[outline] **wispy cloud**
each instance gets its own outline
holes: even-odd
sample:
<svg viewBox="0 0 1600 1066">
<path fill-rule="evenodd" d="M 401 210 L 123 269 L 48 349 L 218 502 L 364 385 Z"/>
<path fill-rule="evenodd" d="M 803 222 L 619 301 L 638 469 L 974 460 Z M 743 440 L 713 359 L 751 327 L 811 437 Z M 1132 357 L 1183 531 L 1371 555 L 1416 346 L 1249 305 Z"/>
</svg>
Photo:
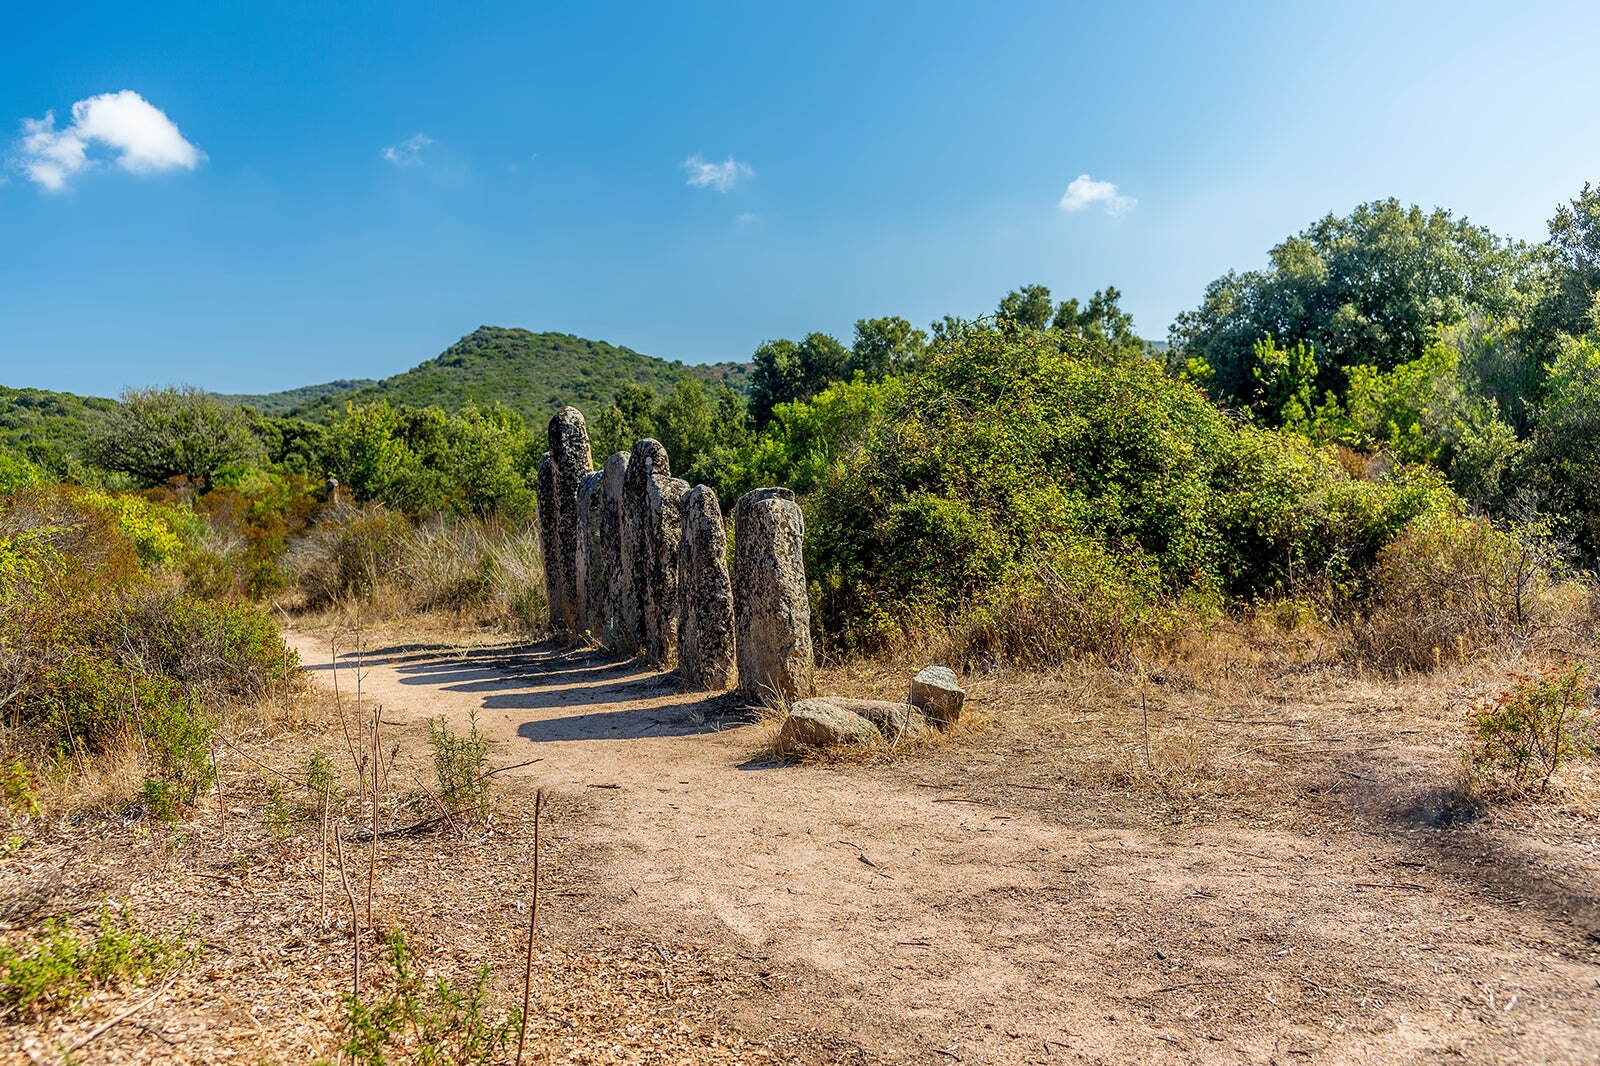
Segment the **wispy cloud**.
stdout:
<svg viewBox="0 0 1600 1066">
<path fill-rule="evenodd" d="M 687 176 L 687 184 L 692 187 L 709 188 L 722 193 L 728 192 L 742 182 L 755 177 L 755 172 L 748 164 L 734 159 L 731 155 L 722 163 L 707 162 L 697 153 L 684 160 L 682 166 Z"/>
<path fill-rule="evenodd" d="M 1138 204 L 1135 198 L 1121 194 L 1116 184 L 1091 178 L 1088 174 L 1082 174 L 1071 182 L 1059 203 L 1061 210 L 1071 213 L 1081 211 L 1099 204 L 1108 215 L 1121 215 L 1133 209 Z"/>
<path fill-rule="evenodd" d="M 407 167 L 418 164 L 425 149 L 436 142 L 422 132 L 418 132 L 396 144 L 385 147 L 382 152 L 382 158 L 398 166 Z"/>
<path fill-rule="evenodd" d="M 195 170 L 206 154 L 185 139 L 167 115 L 131 89 L 89 97 L 71 105 L 72 123 L 58 131 L 53 110 L 40 119 L 24 119 L 13 162 L 30 180 L 50 191 L 63 191 L 74 176 L 97 165 L 96 146 L 111 150 L 116 166 L 131 173 L 146 174 L 176 169 Z"/>
</svg>

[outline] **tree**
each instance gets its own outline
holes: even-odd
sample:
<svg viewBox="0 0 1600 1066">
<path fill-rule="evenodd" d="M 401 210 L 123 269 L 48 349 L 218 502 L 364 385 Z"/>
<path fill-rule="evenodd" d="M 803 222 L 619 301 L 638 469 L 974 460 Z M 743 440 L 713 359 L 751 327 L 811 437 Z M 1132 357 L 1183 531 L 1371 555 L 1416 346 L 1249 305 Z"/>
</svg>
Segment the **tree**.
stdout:
<svg viewBox="0 0 1600 1066">
<path fill-rule="evenodd" d="M 1055 309 L 1052 303 L 1050 290 L 1046 286 L 1034 284 L 1009 292 L 1002 299 L 996 311 L 996 321 L 1002 330 L 1013 333 L 1027 331 L 1039 331 L 1049 327 Z"/>
<path fill-rule="evenodd" d="M 656 395 L 649 388 L 627 381 L 618 388 L 612 403 L 606 405 L 596 417 L 592 434 L 593 450 L 597 460 L 602 464 L 605 458 L 617 451 L 629 452 L 637 441 L 651 436 L 654 432 Z"/>
<path fill-rule="evenodd" d="M 1583 190 L 1573 201 L 1560 207 L 1548 224 L 1550 238 L 1540 250 L 1543 264 L 1547 270 L 1546 286 L 1530 318 L 1531 346 L 1546 357 L 1555 353 L 1561 335 L 1576 337 L 1600 328 L 1597 299 L 1600 294 L 1600 189 L 1585 183 Z"/>
<path fill-rule="evenodd" d="M 927 346 L 927 334 L 915 328 L 904 318 L 892 316 L 882 318 L 858 320 L 855 324 L 855 334 L 846 371 L 846 378 L 860 372 L 870 383 L 913 370 Z"/>
<path fill-rule="evenodd" d="M 764 426 L 776 404 L 809 399 L 833 382 L 845 379 L 851 351 L 835 338 L 825 333 L 812 332 L 799 342 L 783 339 L 766 342 L 754 353 L 751 380 L 750 415 L 758 427 Z"/>
<path fill-rule="evenodd" d="M 1210 369 L 1213 396 L 1224 402 L 1251 402 L 1258 398 L 1255 345 L 1268 334 L 1284 345 L 1311 343 L 1318 357 L 1318 390 L 1343 390 L 1343 368 L 1362 364 L 1384 370 L 1418 359 L 1440 328 L 1460 324 L 1476 313 L 1493 320 L 1514 315 L 1523 303 L 1519 289 L 1528 279 L 1532 260 L 1527 249 L 1439 209 L 1429 213 L 1391 199 L 1362 205 L 1343 219 L 1330 215 L 1272 249 L 1267 270 L 1227 274 L 1208 285 L 1200 307 L 1180 315 L 1170 333 L 1173 363 L 1180 367 L 1190 363 Z"/>
<path fill-rule="evenodd" d="M 1559 354 L 1550 366 L 1533 443 L 1535 479 L 1547 504 L 1562 520 L 1589 559 L 1600 557 L 1600 453 L 1595 442 L 1600 440 L 1600 340 L 1594 337 L 1576 338 L 1568 336 L 1561 341 Z"/>
<path fill-rule="evenodd" d="M 193 386 L 125 390 L 119 408 L 110 414 L 106 428 L 92 443 L 92 454 L 102 468 L 127 474 L 146 486 L 160 485 L 174 478 L 184 478 L 209 490 L 217 473 L 226 467 L 246 464 L 261 457 L 261 444 L 251 430 L 249 413 Z"/>
<path fill-rule="evenodd" d="M 701 381 L 690 379 L 678 383 L 673 391 L 659 407 L 655 421 L 655 436 L 666 447 L 675 473 L 681 475 L 693 461 L 705 453 L 711 447 L 713 426 L 712 411 Z"/>
<path fill-rule="evenodd" d="M 1083 306 L 1074 298 L 1061 302 L 1055 311 L 1052 327 L 1064 333 L 1084 340 L 1107 354 L 1130 358 L 1141 357 L 1148 353 L 1151 346 L 1134 332 L 1132 316 L 1119 307 L 1121 292 L 1109 284 L 1105 289 L 1096 291 Z"/>
</svg>

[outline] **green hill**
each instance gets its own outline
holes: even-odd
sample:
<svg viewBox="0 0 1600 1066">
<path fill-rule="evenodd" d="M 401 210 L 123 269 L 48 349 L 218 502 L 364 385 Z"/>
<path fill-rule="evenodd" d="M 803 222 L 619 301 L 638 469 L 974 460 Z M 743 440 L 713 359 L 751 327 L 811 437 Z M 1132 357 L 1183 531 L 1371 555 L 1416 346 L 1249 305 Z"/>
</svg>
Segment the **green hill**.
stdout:
<svg viewBox="0 0 1600 1066">
<path fill-rule="evenodd" d="M 336 398 L 344 394 L 377 384 L 373 379 L 341 379 L 336 381 L 265 394 L 217 394 L 219 399 L 240 405 L 252 407 L 261 414 L 272 416 L 281 415 L 324 399 Z"/>
<path fill-rule="evenodd" d="M 29 388 L 11 388 L 0 386 L 0 448 L 19 454 L 57 475 L 64 474 L 74 462 L 81 460 L 88 440 L 103 424 L 107 414 L 118 406 L 114 400 Z"/>
<path fill-rule="evenodd" d="M 487 405 L 498 402 L 518 412 L 536 429 L 559 404 L 570 403 L 593 415 L 628 381 L 665 394 L 681 381 L 694 378 L 714 389 L 724 384 L 744 394 L 748 388 L 749 365 L 730 362 L 694 366 L 658 359 L 625 348 L 560 333 L 535 333 L 521 329 L 481 327 L 433 359 L 381 381 L 345 379 L 268 394 L 219 396 L 269 416 L 292 415 L 327 423 L 349 403 L 376 402 L 458 409 L 470 403 Z M 115 400 L 35 389 L 0 387 L 0 449 L 24 456 L 59 475 L 84 458 L 84 447 L 118 405 Z"/>
<path fill-rule="evenodd" d="M 716 386 L 725 382 L 740 390 L 748 369 L 740 364 L 727 363 L 693 367 L 644 355 L 626 348 L 561 333 L 534 333 L 527 330 L 484 326 L 466 336 L 443 353 L 407 371 L 360 388 L 323 396 L 294 408 L 290 413 L 316 421 L 327 421 L 347 403 L 387 402 L 421 407 L 434 404 L 452 411 L 469 404 L 487 405 L 499 402 L 523 415 L 533 425 L 542 425 L 546 415 L 565 403 L 593 412 L 612 399 L 618 387 L 628 381 L 664 393 L 691 376 Z"/>
</svg>

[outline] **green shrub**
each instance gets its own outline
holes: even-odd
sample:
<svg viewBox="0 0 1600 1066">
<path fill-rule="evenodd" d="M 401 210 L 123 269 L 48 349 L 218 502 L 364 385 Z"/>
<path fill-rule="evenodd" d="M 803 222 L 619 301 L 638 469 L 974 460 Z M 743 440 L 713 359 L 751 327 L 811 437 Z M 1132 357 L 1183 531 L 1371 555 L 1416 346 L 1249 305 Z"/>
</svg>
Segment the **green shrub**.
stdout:
<svg viewBox="0 0 1600 1066">
<path fill-rule="evenodd" d="M 299 584 L 306 595 L 309 607 L 326 607 L 349 599 L 369 597 L 378 587 L 382 579 L 397 568 L 408 524 L 403 516 L 391 512 L 381 504 L 371 503 L 359 507 L 345 506 L 338 508 L 297 543 L 291 553 L 291 563 L 298 575 Z"/>
<path fill-rule="evenodd" d="M 475 711 L 469 719 L 469 730 L 464 736 L 451 730 L 443 717 L 429 720 L 429 737 L 441 800 L 453 814 L 472 817 L 481 822 L 487 820 L 490 812 L 490 785 L 488 755 L 489 741 L 479 730 Z"/>
<path fill-rule="evenodd" d="M 0 681 L 10 695 L 5 707 L 11 726 L 29 728 L 60 750 L 101 749 L 118 736 L 137 736 L 147 759 L 144 806 L 159 817 L 174 817 L 212 782 L 210 748 L 220 708 L 255 701 L 287 684 L 296 660 L 286 650 L 269 615 L 254 605 L 208 600 L 170 588 L 169 567 L 191 553 L 193 513 L 135 497 L 113 497 L 58 486 L 29 488 L 0 504 Z"/>
<path fill-rule="evenodd" d="M 171 937 L 152 936 L 139 931 L 129 916 L 108 907 L 101 910 L 96 930 L 88 937 L 75 932 L 69 918 L 48 918 L 37 933 L 0 947 L 0 1006 L 40 1015 L 69 1008 L 92 991 L 143 980 L 163 970 L 184 964 L 193 954 L 182 935 Z"/>
<path fill-rule="evenodd" d="M 140 724 L 147 755 L 146 799 L 153 800 L 154 813 L 164 820 L 172 820 L 177 810 L 189 807 L 215 780 L 211 747 L 217 724 L 215 717 L 186 700 L 175 699 L 143 709 Z"/>
<path fill-rule="evenodd" d="M 1333 454 L 1296 435 L 1237 426 L 1190 384 L 1171 380 L 1151 361 L 1100 359 L 1078 339 L 1051 331 L 1005 333 L 980 326 L 950 332 L 928 349 L 921 371 L 898 387 L 860 433 L 861 447 L 834 460 L 824 485 L 806 501 L 808 562 L 823 631 L 836 645 L 856 647 L 883 640 L 885 618 L 907 630 L 936 625 L 967 632 L 986 655 L 1030 659 L 1125 646 L 1132 630 L 1148 630 L 1179 600 L 1276 596 L 1318 587 L 1346 600 L 1357 597 L 1380 549 L 1419 516 L 1455 511 L 1460 504 L 1438 476 L 1406 470 L 1371 479 L 1353 479 Z"/>
<path fill-rule="evenodd" d="M 1470 739 L 1468 762 L 1481 785 L 1488 791 L 1515 793 L 1544 790 L 1559 767 L 1575 755 L 1595 753 L 1594 721 L 1592 711 L 1593 690 L 1586 680 L 1586 668 L 1580 664 L 1564 664 L 1530 675 L 1514 675 L 1512 687 L 1472 711 L 1469 721 Z"/>
<path fill-rule="evenodd" d="M 1379 552 L 1369 582 L 1370 595 L 1353 629 L 1357 650 L 1368 659 L 1394 669 L 1423 669 L 1437 664 L 1442 657 L 1458 658 L 1521 637 L 1553 619 L 1545 598 L 1559 575 L 1559 562 L 1542 525 L 1498 528 L 1485 519 L 1436 514 L 1410 524 Z"/>
<path fill-rule="evenodd" d="M 366 999 L 351 995 L 344 996 L 345 1023 L 340 1062 L 373 1066 L 396 1062 L 471 1064 L 492 1064 L 504 1061 L 520 1022 L 520 1011 L 513 1010 L 496 1017 L 487 1012 L 486 995 L 489 967 L 479 967 L 470 983 L 458 986 L 442 976 L 430 981 L 418 972 L 418 961 L 401 932 L 396 929 L 387 936 L 385 964 L 376 987 L 369 990 Z"/>
<path fill-rule="evenodd" d="M 19 758 L 13 756 L 0 763 L 0 803 L 4 806 L 9 826 L 40 817 L 41 812 L 37 789 L 37 775 Z"/>
</svg>

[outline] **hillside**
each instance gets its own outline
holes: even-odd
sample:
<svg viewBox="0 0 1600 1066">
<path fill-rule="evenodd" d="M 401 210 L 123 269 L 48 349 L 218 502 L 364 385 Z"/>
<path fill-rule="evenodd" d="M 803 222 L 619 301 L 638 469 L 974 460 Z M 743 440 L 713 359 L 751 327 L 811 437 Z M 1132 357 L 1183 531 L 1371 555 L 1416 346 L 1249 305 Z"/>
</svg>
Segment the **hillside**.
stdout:
<svg viewBox="0 0 1600 1066">
<path fill-rule="evenodd" d="M 377 384 L 374 379 L 341 379 L 335 381 L 266 394 L 217 394 L 218 398 L 225 401 L 252 408 L 262 414 L 272 416 L 281 415 L 325 399 L 330 399 Z"/>
<path fill-rule="evenodd" d="M 81 458 L 84 446 L 117 404 L 115 400 L 28 388 L 11 388 L 0 386 L 0 447 L 24 456 L 57 474 L 64 473 L 72 461 Z"/>
<path fill-rule="evenodd" d="M 680 381 L 693 376 L 712 384 L 741 382 L 746 368 L 731 362 L 698 368 L 659 359 L 621 347 L 560 333 L 534 333 L 527 330 L 483 326 L 435 357 L 411 369 L 361 388 L 321 397 L 292 409 L 290 413 L 316 421 L 325 421 L 346 404 L 378 401 L 415 406 L 437 405 L 451 411 L 469 404 L 503 404 L 528 418 L 531 424 L 542 424 L 544 414 L 566 403 L 592 410 L 611 400 L 620 384 L 631 382 L 665 393 Z"/>
</svg>

